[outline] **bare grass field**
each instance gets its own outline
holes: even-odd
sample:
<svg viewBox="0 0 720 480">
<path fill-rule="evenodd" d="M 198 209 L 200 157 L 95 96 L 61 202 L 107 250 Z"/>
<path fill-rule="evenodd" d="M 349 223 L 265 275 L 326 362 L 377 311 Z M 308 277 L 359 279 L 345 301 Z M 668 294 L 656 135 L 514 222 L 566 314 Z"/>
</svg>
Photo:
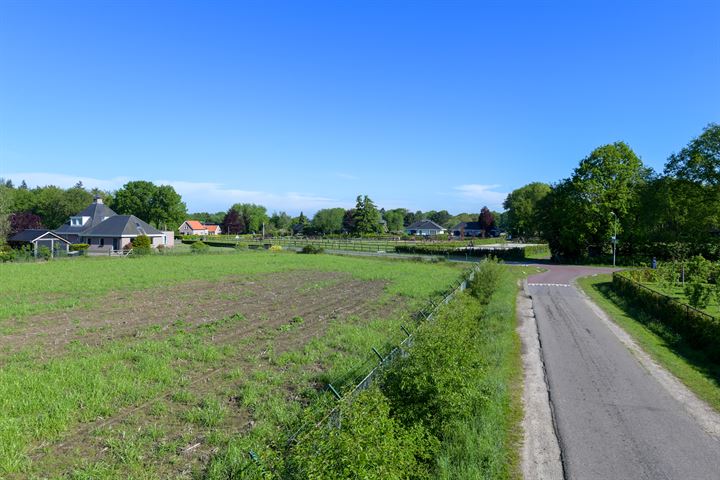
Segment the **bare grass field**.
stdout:
<svg viewBox="0 0 720 480">
<path fill-rule="evenodd" d="M 382 350 L 403 337 L 400 325 L 412 326 L 411 313 L 455 283 L 462 273 L 458 265 L 318 255 L 312 256 L 261 251 L 212 255 L 82 259 L 33 264 L 0 265 L 3 287 L 0 314 L 0 478 L 199 478 L 211 458 L 231 441 L 260 453 L 296 425 L 303 407 L 316 399 L 327 381 L 344 375 L 366 360 L 372 346 Z"/>
</svg>

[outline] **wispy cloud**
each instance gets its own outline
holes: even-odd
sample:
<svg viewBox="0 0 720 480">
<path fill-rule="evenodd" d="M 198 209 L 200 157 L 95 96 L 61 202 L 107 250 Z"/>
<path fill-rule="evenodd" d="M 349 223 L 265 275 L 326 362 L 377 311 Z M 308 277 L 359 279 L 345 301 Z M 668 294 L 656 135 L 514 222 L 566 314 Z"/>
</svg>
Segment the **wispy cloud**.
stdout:
<svg viewBox="0 0 720 480">
<path fill-rule="evenodd" d="M 499 185 L 467 184 L 454 187 L 457 196 L 485 205 L 491 208 L 499 209 L 507 196 L 506 192 L 495 191 L 501 186 Z"/>
<path fill-rule="evenodd" d="M 283 210 L 291 213 L 304 212 L 310 214 L 322 208 L 343 207 L 350 208 L 350 204 L 340 200 L 308 193 L 296 192 L 269 192 L 234 188 L 220 183 L 206 182 L 193 182 L 162 179 L 152 181 L 156 184 L 172 185 L 178 193 L 182 196 L 190 211 L 215 211 L 224 210 L 234 203 L 254 203 L 266 206 L 270 211 L 277 210 Z M 39 172 L 3 173 L 3 177 L 11 179 L 17 185 L 24 179 L 30 187 L 52 185 L 64 188 L 68 188 L 81 181 L 86 188 L 98 188 L 106 190 L 116 190 L 132 179 L 127 177 L 117 177 L 110 179 L 106 179 Z"/>
</svg>

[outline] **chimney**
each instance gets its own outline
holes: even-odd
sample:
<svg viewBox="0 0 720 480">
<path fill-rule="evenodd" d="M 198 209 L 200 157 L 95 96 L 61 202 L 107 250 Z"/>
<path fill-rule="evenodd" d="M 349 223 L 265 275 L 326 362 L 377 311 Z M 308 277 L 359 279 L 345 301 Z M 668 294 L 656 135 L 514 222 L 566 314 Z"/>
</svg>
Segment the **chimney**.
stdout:
<svg viewBox="0 0 720 480">
<path fill-rule="evenodd" d="M 102 198 L 98 195 L 97 194 L 94 198 L 94 203 L 97 204 L 103 204 L 103 202 Z"/>
</svg>

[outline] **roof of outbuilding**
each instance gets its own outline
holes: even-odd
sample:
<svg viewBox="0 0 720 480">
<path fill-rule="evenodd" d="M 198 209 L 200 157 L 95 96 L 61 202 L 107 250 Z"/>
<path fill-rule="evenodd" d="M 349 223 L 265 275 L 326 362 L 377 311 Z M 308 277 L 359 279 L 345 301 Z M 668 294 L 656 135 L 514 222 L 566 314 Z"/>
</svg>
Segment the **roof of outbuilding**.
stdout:
<svg viewBox="0 0 720 480">
<path fill-rule="evenodd" d="M 31 242 L 37 238 L 50 231 L 51 230 L 45 229 L 27 229 L 17 233 L 8 239 L 8 241 L 17 242 Z"/>
<path fill-rule="evenodd" d="M 134 215 L 116 215 L 109 218 L 87 231 L 83 232 L 83 235 L 90 236 L 101 236 L 112 237 L 127 236 L 150 235 L 162 235 L 162 232 L 148 224 Z"/>
<path fill-rule="evenodd" d="M 58 240 L 69 244 L 70 242 L 51 231 L 46 229 L 26 229 L 9 238 L 8 241 L 13 242 L 24 242 L 31 243 L 36 240 L 42 237 L 49 236 L 54 237 L 55 240 Z"/>
<path fill-rule="evenodd" d="M 430 220 L 425 219 L 420 221 L 415 222 L 406 228 L 408 230 L 445 230 L 445 228 Z"/>
<path fill-rule="evenodd" d="M 210 232 L 214 232 L 218 230 L 219 228 L 219 226 L 217 225 L 205 225 L 204 227 Z"/>
</svg>

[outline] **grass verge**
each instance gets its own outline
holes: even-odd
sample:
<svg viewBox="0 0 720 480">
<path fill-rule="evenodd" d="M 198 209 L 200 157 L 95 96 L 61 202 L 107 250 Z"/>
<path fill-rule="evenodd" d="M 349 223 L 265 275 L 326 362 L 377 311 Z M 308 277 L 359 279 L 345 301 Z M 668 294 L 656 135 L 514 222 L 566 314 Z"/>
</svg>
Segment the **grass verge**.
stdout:
<svg viewBox="0 0 720 480">
<path fill-rule="evenodd" d="M 579 279 L 578 284 L 613 320 L 633 337 L 638 343 L 652 358 L 678 378 L 692 391 L 716 410 L 720 412 L 720 365 L 712 361 L 702 352 L 692 347 L 678 334 L 632 305 L 612 289 L 612 280 L 610 275 L 598 275 Z"/>
</svg>

